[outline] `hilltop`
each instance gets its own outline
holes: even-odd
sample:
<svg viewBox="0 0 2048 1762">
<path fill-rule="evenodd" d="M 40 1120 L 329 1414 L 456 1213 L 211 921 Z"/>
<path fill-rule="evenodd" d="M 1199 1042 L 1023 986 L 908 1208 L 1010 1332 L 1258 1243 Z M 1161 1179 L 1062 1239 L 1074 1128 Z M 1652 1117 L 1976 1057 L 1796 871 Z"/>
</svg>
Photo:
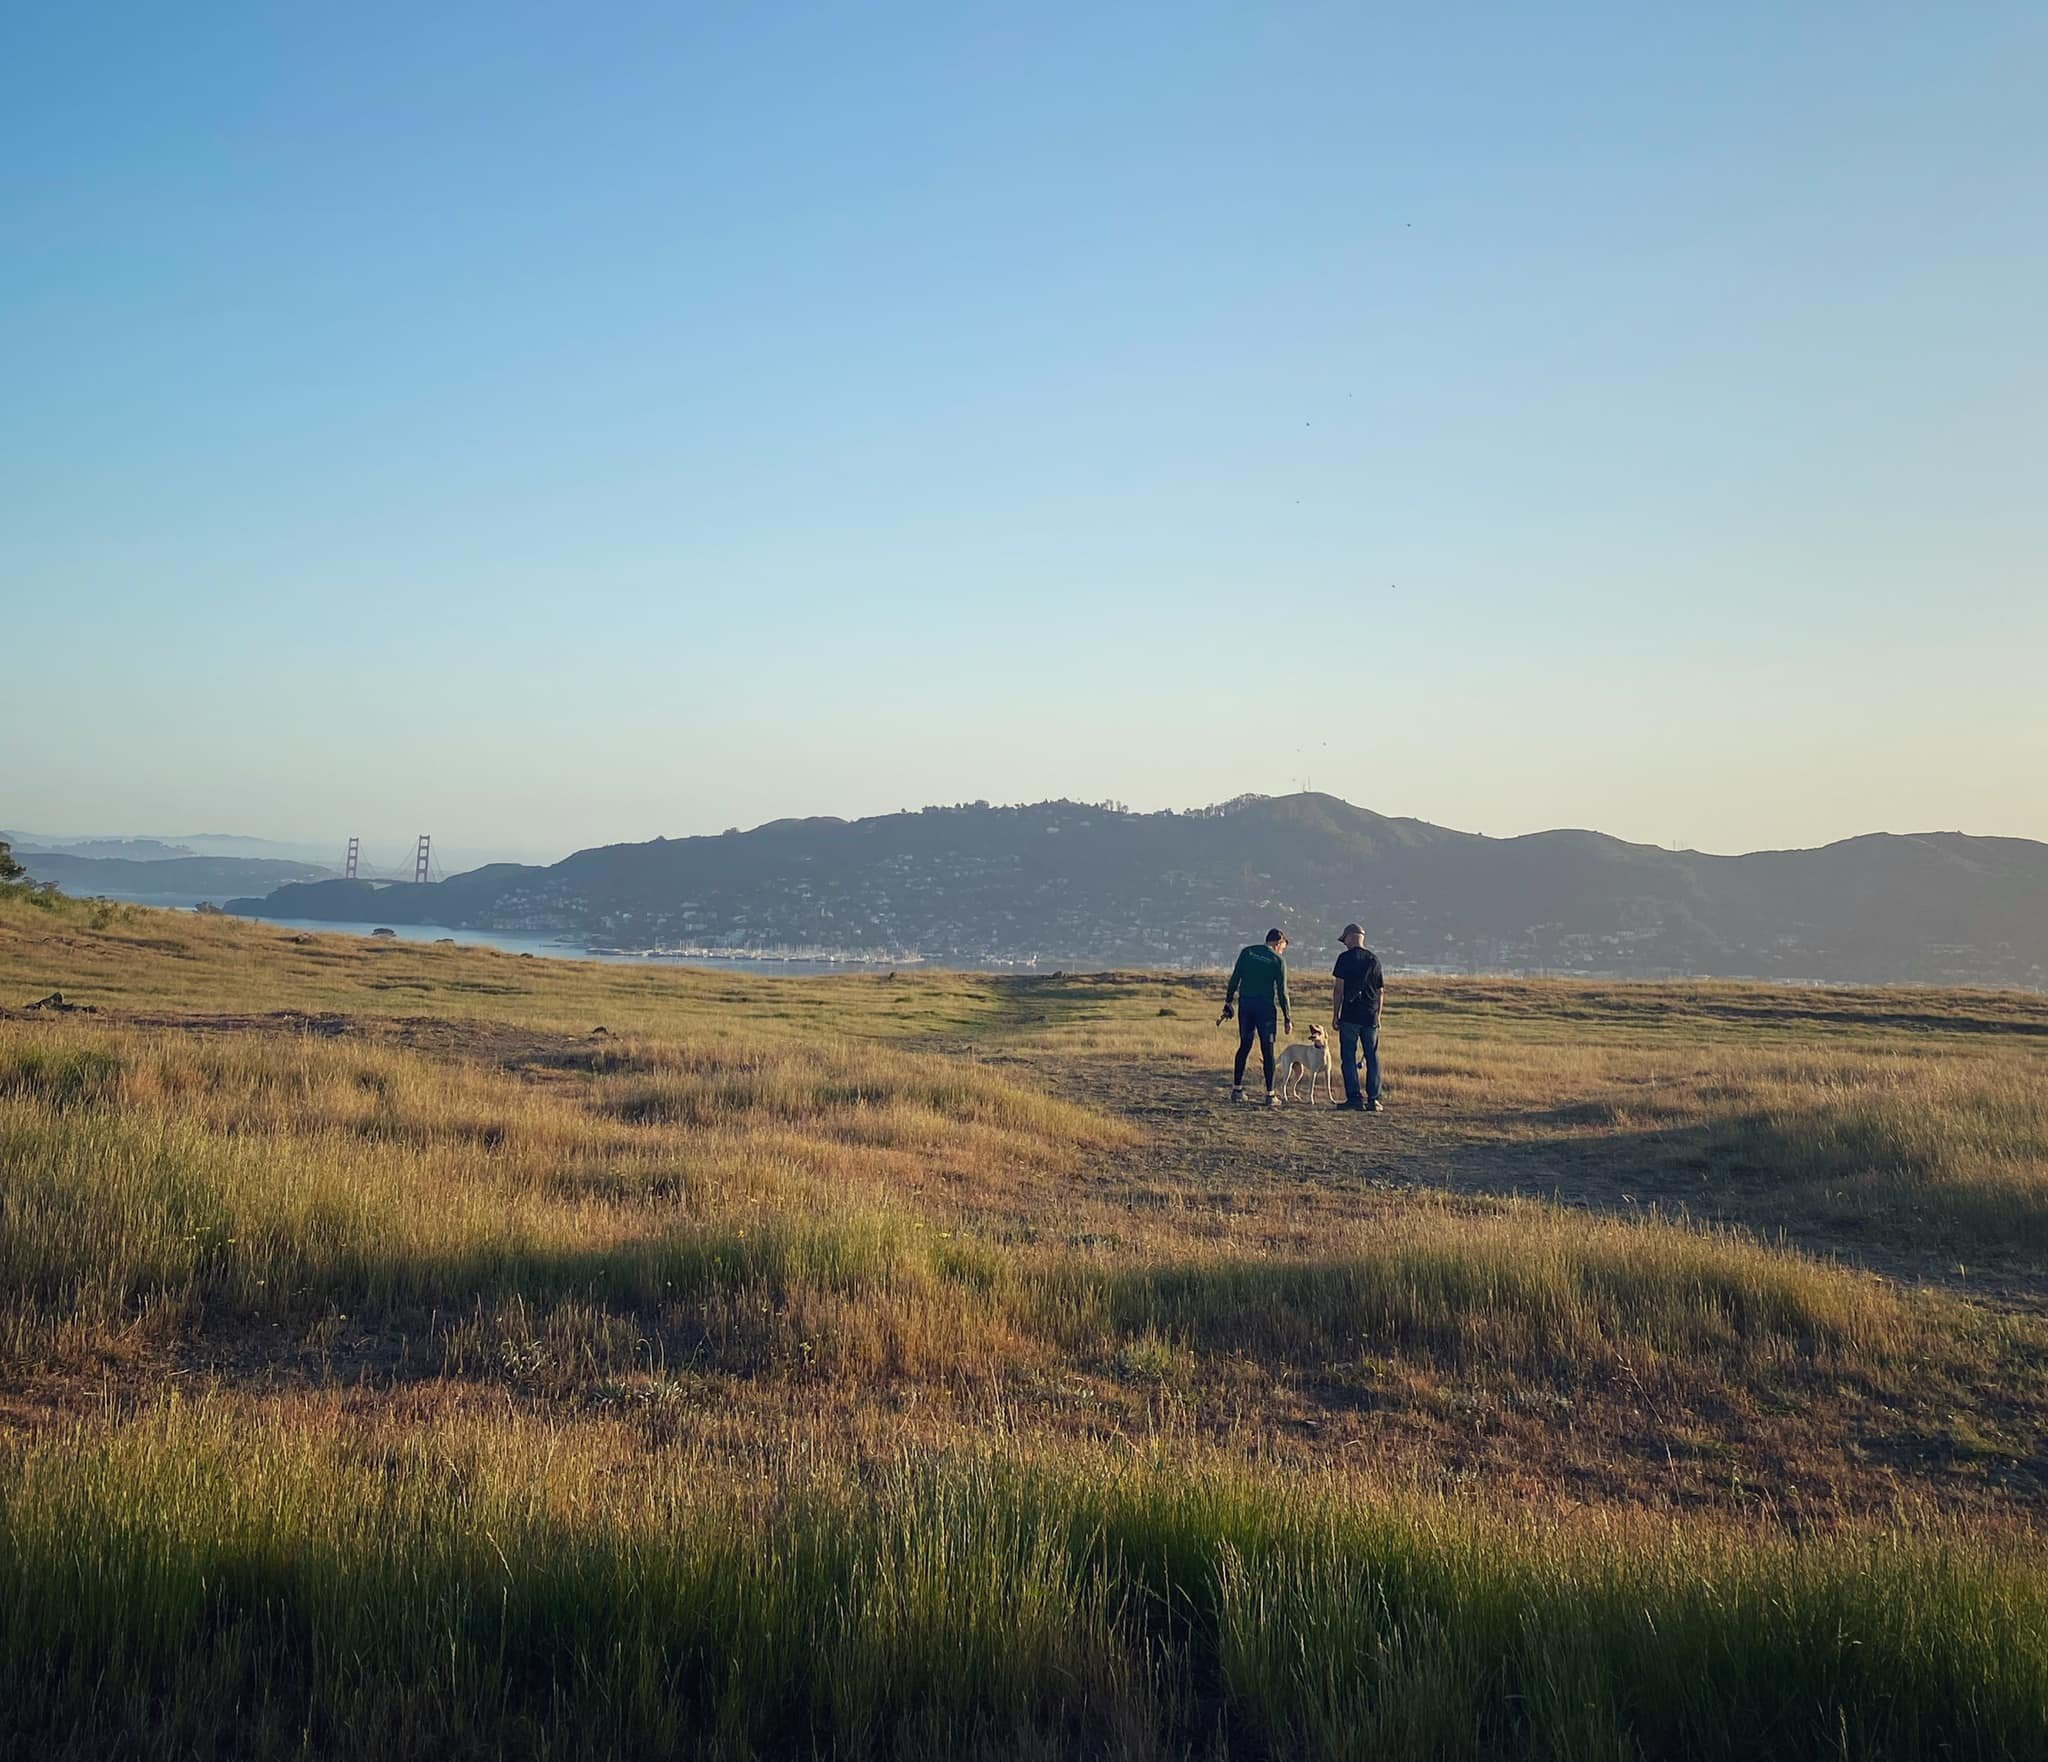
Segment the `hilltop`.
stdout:
<svg viewBox="0 0 2048 1762">
<path fill-rule="evenodd" d="M 1715 856 L 1642 845 L 1579 829 L 1498 839 L 1374 813 L 1326 794 L 1307 793 L 1150 815 L 1063 800 L 1008 808 L 979 803 L 865 818 L 782 819 L 745 832 L 592 848 L 547 867 L 498 863 L 421 888 L 329 881 L 283 887 L 229 909 L 292 918 L 441 924 L 456 929 L 550 932 L 621 947 L 812 947 L 973 963 L 1212 966 L 1275 921 L 1315 947 L 1343 920 L 1358 916 L 1394 963 L 1420 968 L 2043 985 L 2048 973 L 2048 844 L 1956 834 L 1868 835 L 1816 849 Z"/>
</svg>

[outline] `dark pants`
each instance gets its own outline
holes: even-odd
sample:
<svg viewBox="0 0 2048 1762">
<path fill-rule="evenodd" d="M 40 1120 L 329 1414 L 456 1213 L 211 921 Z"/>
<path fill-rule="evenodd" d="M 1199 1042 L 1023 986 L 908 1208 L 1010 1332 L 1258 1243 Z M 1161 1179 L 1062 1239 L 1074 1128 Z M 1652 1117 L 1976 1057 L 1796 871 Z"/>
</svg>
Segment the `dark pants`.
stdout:
<svg viewBox="0 0 2048 1762">
<path fill-rule="evenodd" d="M 1367 1024 L 1344 1022 L 1339 1025 L 1342 1068 L 1348 1103 L 1356 1104 L 1363 1100 L 1378 1100 L 1381 1089 L 1381 1071 L 1378 1042 L 1379 1024 L 1375 1021 Z M 1359 1063 L 1361 1049 L 1364 1056 L 1366 1075 L 1366 1091 L 1362 1098 L 1359 1083 Z"/>
<path fill-rule="evenodd" d="M 1240 1040 L 1235 1060 L 1234 1085 L 1242 1086 L 1249 1052 L 1255 1036 L 1260 1046 L 1266 1086 L 1269 1091 L 1273 1088 L 1275 1055 L 1275 1034 L 1277 1023 L 1277 1007 L 1273 1002 L 1247 1003 L 1239 1004 Z"/>
</svg>

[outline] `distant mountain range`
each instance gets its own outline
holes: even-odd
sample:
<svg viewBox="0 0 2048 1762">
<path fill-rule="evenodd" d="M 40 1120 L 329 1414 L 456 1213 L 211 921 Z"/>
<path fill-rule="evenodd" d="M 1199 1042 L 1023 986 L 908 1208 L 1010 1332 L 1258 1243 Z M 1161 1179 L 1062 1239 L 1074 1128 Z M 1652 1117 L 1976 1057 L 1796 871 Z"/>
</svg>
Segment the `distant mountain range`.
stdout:
<svg viewBox="0 0 2048 1762">
<path fill-rule="evenodd" d="M 0 840 L 10 843 L 17 857 L 60 856 L 139 861 L 200 857 L 237 861 L 272 861 L 293 865 L 312 875 L 339 875 L 348 838 L 316 843 L 226 833 L 150 834 L 55 834 L 0 828 Z M 388 834 L 363 839 L 360 858 L 362 873 L 386 879 L 410 878 L 414 867 L 416 837 Z M 496 860 L 535 861 L 552 855 L 531 848 L 484 847 L 436 841 L 433 854 L 435 869 L 453 873 Z M 251 873 L 228 883 L 230 891 L 277 884 L 279 877 Z"/>
<path fill-rule="evenodd" d="M 17 855 L 38 854 L 133 860 L 164 860 L 194 856 L 285 861 L 335 874 L 343 840 L 331 847 L 220 833 L 170 835 L 130 834 L 61 835 L 0 828 L 0 839 L 11 843 Z"/>
<path fill-rule="evenodd" d="M 53 882 L 66 893 L 81 896 L 99 895 L 166 906 L 190 906 L 206 900 L 219 901 L 243 889 L 313 881 L 335 874 L 332 868 L 304 862 L 252 858 L 191 855 L 126 857 L 85 855 L 17 847 L 15 853 L 32 880 Z M 146 848 L 153 840 L 126 841 Z"/>
<path fill-rule="evenodd" d="M 1956 834 L 1870 835 L 1815 849 L 1720 857 L 1633 844 L 1588 831 L 1554 831 L 1501 840 L 1375 814 L 1324 794 L 1298 794 L 1153 815 L 1063 801 L 1010 808 L 976 804 L 855 820 L 780 820 L 746 832 L 587 849 L 547 867 L 499 863 L 422 886 L 320 880 L 229 903 L 229 910 L 268 916 L 555 934 L 622 949 L 808 950 L 974 964 L 1209 966 L 1279 923 L 1306 952 L 1329 949 L 1342 922 L 1357 917 L 1390 963 L 1413 968 L 2048 985 L 2048 844 Z"/>
<path fill-rule="evenodd" d="M 129 860 L 163 860 L 194 856 L 200 853 L 187 844 L 150 837 L 95 837 L 63 841 L 0 829 L 0 839 L 9 843 L 17 855 L 62 855 Z"/>
</svg>

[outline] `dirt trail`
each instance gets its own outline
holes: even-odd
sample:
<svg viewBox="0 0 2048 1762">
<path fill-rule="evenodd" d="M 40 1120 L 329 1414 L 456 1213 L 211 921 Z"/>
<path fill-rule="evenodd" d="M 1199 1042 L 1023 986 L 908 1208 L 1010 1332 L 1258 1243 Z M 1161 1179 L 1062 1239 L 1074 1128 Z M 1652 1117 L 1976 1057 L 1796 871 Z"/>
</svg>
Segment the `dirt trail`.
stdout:
<svg viewBox="0 0 2048 1762">
<path fill-rule="evenodd" d="M 1146 1141 L 1125 1158 L 1151 1182 L 1184 1184 L 1197 1190 L 1257 1185 L 1330 1201 L 1431 1193 L 1470 1198 L 1541 1197 L 1568 1205 L 1621 1211 L 1644 1202 L 1607 1175 L 1552 1156 L 1530 1155 L 1521 1147 L 1473 1142 L 1455 1109 L 1389 1096 L 1381 1114 L 1355 1113 L 1320 1099 L 1267 1108 L 1255 1072 L 1244 1103 L 1231 1103 L 1228 1066 L 1175 1059 L 1151 1065 L 1092 1056 L 1070 1061 L 1027 1055 L 989 1061 L 1021 1067 L 1057 1096 L 1117 1114 L 1142 1128 Z"/>
</svg>

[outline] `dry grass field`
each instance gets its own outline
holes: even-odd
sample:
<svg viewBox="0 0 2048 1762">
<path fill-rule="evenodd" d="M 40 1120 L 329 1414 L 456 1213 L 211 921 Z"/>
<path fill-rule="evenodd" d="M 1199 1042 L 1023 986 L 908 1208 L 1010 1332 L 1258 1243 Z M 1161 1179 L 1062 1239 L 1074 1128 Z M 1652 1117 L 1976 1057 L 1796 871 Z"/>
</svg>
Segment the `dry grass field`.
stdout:
<svg viewBox="0 0 2048 1762">
<path fill-rule="evenodd" d="M 1400 979 L 1389 997 L 1386 1114 L 1231 1108 L 1214 981 L 1156 975 L 1020 978 L 918 973 L 782 980 L 393 943 L 0 895 L 0 1674 L 0 1752 L 55 1757 L 842 1755 L 2030 1757 L 2048 1746 L 2048 998 L 1983 993 Z M 1299 1027 L 1328 999 L 1322 961 L 1295 958 Z"/>
</svg>

